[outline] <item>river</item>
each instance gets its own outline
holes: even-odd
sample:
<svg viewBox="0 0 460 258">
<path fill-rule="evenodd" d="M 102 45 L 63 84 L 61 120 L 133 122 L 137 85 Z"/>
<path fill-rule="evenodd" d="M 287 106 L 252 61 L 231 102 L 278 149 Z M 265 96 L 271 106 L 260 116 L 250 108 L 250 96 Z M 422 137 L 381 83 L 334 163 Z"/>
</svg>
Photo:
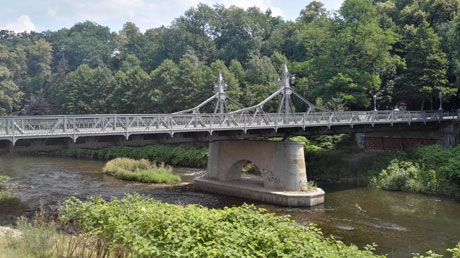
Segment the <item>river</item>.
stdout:
<svg viewBox="0 0 460 258">
<path fill-rule="evenodd" d="M 348 244 L 353 243 L 361 247 L 368 243 L 378 243 L 377 253 L 385 254 L 391 257 L 408 257 L 415 252 L 421 253 L 431 249 L 440 253 L 445 253 L 445 249 L 454 247 L 460 240 L 460 202 L 441 197 L 418 194 L 385 191 L 369 188 L 355 188 L 345 185 L 318 184 L 326 191 L 325 204 L 309 208 L 289 208 L 257 203 L 257 206 L 280 215 L 290 215 L 292 219 L 303 225 L 314 223 L 320 227 L 325 235 L 332 235 Z M 0 157 L 0 175 L 7 175 L 11 177 L 9 184 L 11 188 L 20 199 L 33 209 L 37 208 L 41 200 L 47 205 L 55 205 L 72 196 L 83 198 L 98 195 L 108 198 L 112 196 L 122 197 L 124 193 L 137 192 L 151 196 L 158 200 L 182 205 L 197 204 L 213 208 L 253 203 L 249 200 L 199 192 L 195 192 L 192 185 L 187 183 L 176 187 L 160 187 L 153 185 L 123 182 L 102 173 L 103 162 L 71 159 L 42 157 L 29 157 L 5 155 Z M 205 171 L 200 169 L 176 168 L 174 173 L 180 175 L 184 182 L 192 182 L 194 177 L 203 175 Z"/>
</svg>

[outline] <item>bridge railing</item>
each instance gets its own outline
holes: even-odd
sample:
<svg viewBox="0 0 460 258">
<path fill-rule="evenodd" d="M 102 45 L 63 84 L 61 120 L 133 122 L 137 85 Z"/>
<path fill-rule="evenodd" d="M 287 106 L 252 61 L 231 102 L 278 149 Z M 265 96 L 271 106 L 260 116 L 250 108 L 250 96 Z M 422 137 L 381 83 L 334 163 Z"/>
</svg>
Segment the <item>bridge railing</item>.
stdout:
<svg viewBox="0 0 460 258">
<path fill-rule="evenodd" d="M 4 117 L 0 118 L 0 139 L 6 139 L 14 141 L 19 138 L 54 137 L 69 136 L 75 138 L 80 136 L 99 135 L 128 135 L 138 133 L 168 133 L 172 135 L 177 132 L 207 131 L 211 133 L 217 130 L 242 130 L 271 128 L 275 129 L 286 127 L 305 127 L 325 126 L 329 127 L 338 125 L 381 124 L 428 122 L 458 119 L 457 113 L 441 112 L 407 111 L 344 111 L 342 112 L 328 112 L 294 113 L 289 114 L 267 113 L 251 114 L 243 113 L 203 114 L 153 114 L 141 115 L 137 114 L 131 115 L 89 115 L 57 116 L 34 116 Z"/>
</svg>

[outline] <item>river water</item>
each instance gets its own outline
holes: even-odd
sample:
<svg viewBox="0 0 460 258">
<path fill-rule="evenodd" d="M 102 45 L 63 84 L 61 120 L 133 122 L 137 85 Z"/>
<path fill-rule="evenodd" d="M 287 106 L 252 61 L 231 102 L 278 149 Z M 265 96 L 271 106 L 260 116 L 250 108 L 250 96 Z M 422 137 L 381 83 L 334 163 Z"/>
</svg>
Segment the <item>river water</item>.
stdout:
<svg viewBox="0 0 460 258">
<path fill-rule="evenodd" d="M 460 202 L 440 197 L 399 192 L 392 192 L 369 188 L 355 188 L 344 185 L 319 185 L 326 191 L 325 204 L 309 208 L 292 208 L 280 207 L 255 202 L 257 206 L 280 215 L 290 215 L 292 219 L 303 225 L 314 223 L 320 227 L 325 235 L 332 235 L 348 244 L 353 243 L 361 247 L 374 242 L 378 245 L 377 252 L 392 257 L 408 257 L 415 252 L 421 253 L 431 249 L 440 253 L 445 253 L 445 249 L 454 247 L 460 240 Z M 98 195 L 108 198 L 112 196 L 120 197 L 129 192 L 138 192 L 166 202 L 184 205 L 189 204 L 199 204 L 213 208 L 219 208 L 253 202 L 249 200 L 199 192 L 195 192 L 191 183 L 194 177 L 203 175 L 205 170 L 177 168 L 174 173 L 180 175 L 186 183 L 175 187 L 161 187 L 153 185 L 123 182 L 102 173 L 103 162 L 59 158 L 39 157 L 28 157 L 5 155 L 0 157 L 0 175 L 7 175 L 11 177 L 9 185 L 18 197 L 33 209 L 37 208 L 41 200 L 48 205 L 54 205 L 72 196 L 83 198 Z"/>
</svg>

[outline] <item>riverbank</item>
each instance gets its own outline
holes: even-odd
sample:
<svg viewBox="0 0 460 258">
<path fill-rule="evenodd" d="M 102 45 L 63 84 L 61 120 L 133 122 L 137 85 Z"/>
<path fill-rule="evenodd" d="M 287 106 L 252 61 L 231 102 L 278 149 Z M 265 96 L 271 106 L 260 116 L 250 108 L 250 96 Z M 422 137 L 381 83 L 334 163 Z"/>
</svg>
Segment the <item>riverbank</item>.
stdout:
<svg viewBox="0 0 460 258">
<path fill-rule="evenodd" d="M 322 181 L 351 183 L 360 186 L 369 186 L 394 191 L 403 191 L 448 196 L 456 199 L 460 199 L 460 145 L 453 148 L 447 149 L 437 145 L 419 146 L 407 151 L 377 153 L 373 152 L 363 152 L 351 147 L 335 147 L 328 149 L 319 149 L 307 150 L 312 147 L 306 146 L 307 173 L 310 179 Z"/>
<path fill-rule="evenodd" d="M 378 243 L 376 254 L 386 254 L 390 257 L 410 257 L 413 252 L 425 253 L 429 249 L 449 257 L 445 250 L 458 244 L 458 235 L 460 207 L 459 203 L 446 198 L 395 191 L 384 191 L 374 188 L 359 188 L 344 184 L 328 185 L 319 182 L 319 186 L 328 193 L 324 205 L 307 208 L 299 208 L 279 207 L 262 203 L 253 202 L 257 207 L 266 209 L 271 213 L 279 215 L 288 215 L 300 225 L 317 224 L 325 236 L 333 235 L 348 245 L 352 243 L 362 248 L 369 243 Z M 226 207 L 241 206 L 250 200 L 193 191 L 191 186 L 159 188 L 149 184 L 142 184 L 122 181 L 101 172 L 105 162 L 97 161 L 47 157 L 31 157 L 9 155 L 0 157 L 0 170 L 11 178 L 9 185 L 17 197 L 29 206 L 25 216 L 29 217 L 38 209 L 38 205 L 41 201 L 47 209 L 55 210 L 58 205 L 73 196 L 85 200 L 93 196 L 101 196 L 106 200 L 113 198 L 122 199 L 125 193 L 139 193 L 167 203 L 185 206 L 193 204 L 215 209 L 222 209 Z M 175 169 L 174 174 L 179 175 L 187 182 L 192 182 L 194 177 L 203 175 L 204 170 Z"/>
<path fill-rule="evenodd" d="M 41 155 L 70 158 L 87 159 L 107 161 L 112 159 L 124 157 L 134 159 L 144 159 L 160 163 L 163 162 L 171 165 L 195 168 L 202 168 L 206 167 L 208 154 L 207 148 L 198 146 L 188 145 L 163 145 L 155 145 L 139 147 L 130 147 L 116 146 L 97 150 L 91 149 L 72 149 L 47 153 L 36 153 L 36 155 Z"/>
<path fill-rule="evenodd" d="M 0 225 L 8 224 L 13 223 L 16 219 L 16 217 L 20 215 L 24 211 L 25 206 L 20 200 L 20 199 L 13 195 L 5 183 L 10 179 L 8 176 L 0 175 Z"/>
<path fill-rule="evenodd" d="M 347 245 L 330 237 L 325 237 L 316 226 L 301 226 L 285 216 L 277 216 L 251 205 L 220 209 L 210 209 L 195 205 L 183 206 L 167 204 L 137 194 L 131 195 L 127 194 L 123 199 L 106 201 L 99 197 L 92 197 L 86 201 L 81 201 L 75 198 L 66 201 L 60 209 L 60 224 L 42 223 L 40 217 L 30 223 L 21 218 L 18 222 L 18 229 L 23 234 L 23 238 L 7 239 L 6 245 L 0 245 L 3 254 L 22 255 L 26 257 L 38 254 L 48 257 L 62 256 L 65 245 L 72 236 L 60 233 L 55 229 L 62 228 L 72 220 L 75 236 L 90 236 L 100 240 L 100 250 L 94 250 L 105 253 L 109 257 L 117 257 L 121 254 L 125 257 L 276 257 L 284 256 L 295 257 L 382 257 L 373 253 L 374 247 L 369 245 L 362 249 L 352 245 Z M 85 244 L 90 250 L 96 246 L 75 238 L 72 249 L 79 250 L 84 249 Z"/>
<path fill-rule="evenodd" d="M 25 257 L 95 257 L 132 257 L 254 257 L 258 256 L 271 257 L 387 257 L 375 253 L 375 245 L 366 245 L 362 249 L 352 244 L 347 245 L 331 236 L 327 237 L 314 225 L 301 225 L 286 216 L 279 216 L 251 205 L 220 209 L 210 209 L 194 205 L 185 206 L 168 204 L 137 194 L 128 194 L 123 198 L 106 201 L 99 197 L 92 197 L 85 201 L 74 198 L 68 200 L 58 209 L 57 220 L 53 220 L 42 211 L 37 213 L 33 219 L 29 220 L 22 218 L 18 219 L 16 228 L 1 227 L 0 238 L 0 251 L 2 258 Z M 431 251 L 421 254 L 408 251 L 410 255 L 406 256 L 415 258 L 442 257 Z M 445 250 L 451 257 L 456 258 L 460 257 L 460 242 L 456 246 Z M 390 252 L 389 257 L 394 257 Z"/>
<path fill-rule="evenodd" d="M 352 184 L 358 186 L 370 186 L 388 190 L 406 191 L 442 195 L 460 199 L 460 159 L 456 158 L 460 156 L 460 147 L 445 149 L 439 146 L 418 146 L 409 151 L 393 152 L 366 152 L 358 149 L 350 135 L 342 134 L 340 135 L 325 135 L 313 137 L 309 139 L 299 136 L 290 138 L 291 140 L 303 142 L 304 146 L 307 173 L 309 181 L 319 181 Z M 125 157 L 135 159 L 145 159 L 158 162 L 164 162 L 170 165 L 201 168 L 206 167 L 208 152 L 207 148 L 188 145 L 155 145 L 142 147 L 122 147 L 118 146 L 97 150 L 77 149 L 48 153 L 44 155 L 85 159 L 108 160 L 120 157 Z M 257 171 L 254 167 L 249 166 L 242 172 L 250 172 Z M 280 137 L 270 140 L 282 140 Z"/>
</svg>

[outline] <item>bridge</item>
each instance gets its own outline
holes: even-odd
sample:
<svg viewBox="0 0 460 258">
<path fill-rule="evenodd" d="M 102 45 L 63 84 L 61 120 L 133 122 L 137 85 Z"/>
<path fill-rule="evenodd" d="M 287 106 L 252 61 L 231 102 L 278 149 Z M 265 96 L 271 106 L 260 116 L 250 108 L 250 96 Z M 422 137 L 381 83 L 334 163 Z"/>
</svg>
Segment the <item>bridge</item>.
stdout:
<svg viewBox="0 0 460 258">
<path fill-rule="evenodd" d="M 74 146 L 85 147 L 103 147 L 104 143 L 134 145 L 151 144 L 153 139 L 166 139 L 170 142 L 180 142 L 195 138 L 210 142 L 210 151 L 208 163 L 208 178 L 196 181 L 197 188 L 241 196 L 249 196 L 255 199 L 295 206 L 308 206 L 322 203 L 324 192 L 318 191 L 307 198 L 302 189 L 306 183 L 305 164 L 302 145 L 289 142 L 269 142 L 239 141 L 236 145 L 232 142 L 219 140 L 255 138 L 261 136 L 287 136 L 295 134 L 304 135 L 319 129 L 322 132 L 346 128 L 352 132 L 358 132 L 364 128 L 370 131 L 383 127 L 387 130 L 403 125 L 407 127 L 415 124 L 421 126 L 437 125 L 458 120 L 457 113 L 385 110 L 381 111 L 333 111 L 315 106 L 292 89 L 290 76 L 286 64 L 280 80 L 280 88 L 259 104 L 246 108 L 225 93 L 226 85 L 220 73 L 215 87 L 216 93 L 196 107 L 171 114 L 110 114 L 88 115 L 32 116 L 0 117 L 0 148 L 5 145 L 8 150 L 49 150 Z M 252 184 L 249 190 L 238 187 L 248 182 L 240 182 L 241 167 L 247 161 L 253 161 L 262 172 L 263 182 Z M 279 99 L 277 113 L 264 112 L 264 106 Z M 296 112 L 292 101 L 294 97 L 307 108 L 302 112 Z M 201 113 L 200 109 L 215 101 L 214 113 Z M 240 108 L 230 112 L 226 103 L 230 103 Z M 247 159 L 240 156 L 243 145 Z M 287 191 L 292 193 L 284 195 L 278 191 Z M 271 158 L 275 152 L 280 158 Z M 227 164 L 223 164 L 225 160 L 233 160 Z M 54 140 L 57 144 L 48 144 Z M 230 185 L 236 180 L 236 184 Z"/>
<path fill-rule="evenodd" d="M 346 126 L 350 127 L 367 125 L 373 127 L 377 125 L 385 125 L 423 123 L 438 123 L 442 121 L 457 120 L 457 114 L 438 112 L 385 110 L 381 111 L 333 111 L 316 107 L 292 89 L 289 82 L 289 73 L 285 65 L 280 89 L 257 105 L 227 113 L 226 99 L 239 107 L 243 106 L 224 93 L 225 84 L 220 74 L 216 87 L 216 94 L 194 108 L 170 114 L 109 114 L 85 115 L 33 116 L 0 117 L 0 141 L 7 141 L 15 145 L 18 140 L 57 138 L 69 138 L 75 143 L 79 137 L 123 136 L 127 141 L 132 135 L 166 134 L 172 138 L 176 133 L 197 133 L 206 132 L 210 137 L 216 132 L 227 131 L 249 133 L 253 130 L 271 130 L 276 132 L 280 129 L 293 128 L 308 130 L 312 128 L 319 127 L 330 129 L 337 126 Z M 262 107 L 279 95 L 282 96 L 277 113 L 265 113 Z M 303 112 L 293 112 L 292 94 L 306 104 L 307 109 Z M 214 100 L 217 102 L 213 113 L 200 113 L 200 108 Z"/>
</svg>

